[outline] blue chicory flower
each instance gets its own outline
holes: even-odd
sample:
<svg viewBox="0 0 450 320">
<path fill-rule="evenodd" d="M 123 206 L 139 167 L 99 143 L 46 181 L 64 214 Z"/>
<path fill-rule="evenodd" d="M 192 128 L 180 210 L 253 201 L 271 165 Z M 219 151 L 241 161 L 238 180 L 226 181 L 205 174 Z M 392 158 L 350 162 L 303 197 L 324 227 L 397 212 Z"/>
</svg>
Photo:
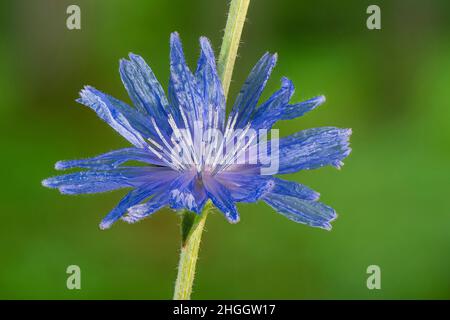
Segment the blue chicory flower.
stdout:
<svg viewBox="0 0 450 320">
<path fill-rule="evenodd" d="M 258 102 L 277 59 L 276 54 L 266 53 L 253 68 L 240 92 L 226 121 L 224 92 L 216 69 L 215 57 L 207 38 L 200 38 L 201 52 L 196 71 L 192 73 L 186 64 L 180 39 L 177 33 L 172 33 L 170 41 L 170 68 L 171 74 L 167 99 L 163 89 L 150 68 L 140 56 L 132 54 L 120 61 L 120 75 L 135 108 L 87 85 L 81 92 L 78 102 L 94 110 L 97 115 L 131 143 L 133 147 L 116 150 L 91 158 L 79 160 L 60 161 L 54 166 L 58 170 L 81 168 L 87 170 L 49 178 L 43 181 L 43 186 L 59 189 L 62 194 L 86 194 L 103 192 L 124 188 L 132 189 L 100 223 L 100 228 L 106 229 L 119 219 L 132 223 L 148 216 L 165 206 L 176 210 L 185 209 L 200 213 L 209 198 L 223 213 L 229 222 L 236 223 L 239 219 L 236 203 L 263 200 L 280 213 L 293 221 L 329 230 L 336 214 L 332 208 L 318 201 L 319 194 L 304 185 L 261 173 L 262 162 L 236 164 L 237 155 L 248 152 L 255 147 L 244 138 L 250 130 L 270 130 L 276 121 L 296 118 L 322 104 L 326 100 L 322 95 L 303 102 L 292 104 L 288 103 L 294 91 L 293 83 L 286 78 L 282 78 L 282 87 L 257 108 Z M 329 165 L 339 168 L 350 152 L 349 141 L 351 130 L 332 127 L 323 127 L 305 130 L 279 140 L 277 151 L 271 144 L 267 150 L 276 155 L 278 160 L 277 174 L 285 174 Z M 235 130 L 240 130 L 239 134 L 232 138 L 239 146 L 230 151 L 207 135 L 206 140 L 194 138 L 194 132 L 199 129 L 217 131 L 225 137 Z M 131 160 L 145 164 L 140 166 L 124 165 Z"/>
</svg>

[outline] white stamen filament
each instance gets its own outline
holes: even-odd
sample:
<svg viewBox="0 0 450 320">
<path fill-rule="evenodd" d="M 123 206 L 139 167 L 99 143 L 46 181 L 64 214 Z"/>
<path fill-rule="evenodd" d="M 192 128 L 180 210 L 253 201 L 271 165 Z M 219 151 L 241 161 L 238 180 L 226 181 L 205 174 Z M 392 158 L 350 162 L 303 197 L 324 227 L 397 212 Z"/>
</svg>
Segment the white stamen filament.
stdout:
<svg viewBox="0 0 450 320">
<path fill-rule="evenodd" d="M 200 121 L 196 121 L 193 125 L 192 132 L 184 110 L 180 107 L 180 112 L 184 127 L 183 130 L 179 128 L 172 114 L 168 114 L 168 122 L 172 130 L 173 134 L 169 139 L 164 136 L 153 117 L 151 121 L 162 144 L 149 137 L 148 149 L 162 161 L 175 170 L 180 171 L 186 171 L 194 168 L 199 174 L 207 170 L 210 174 L 215 175 L 231 166 L 239 158 L 242 153 L 247 151 L 257 135 L 253 133 L 245 143 L 245 138 L 251 127 L 250 123 L 246 125 L 237 136 L 234 129 L 238 117 L 237 113 L 229 117 L 223 133 L 221 142 L 217 134 L 213 135 L 214 131 L 221 133 L 219 119 L 219 113 L 214 107 L 210 105 L 206 117 L 207 122 L 203 124 L 204 116 L 200 115 Z M 176 148 L 178 144 L 182 151 L 181 155 Z M 203 135 L 203 129 L 207 129 L 207 135 Z M 234 145 L 236 139 L 238 142 Z M 199 139 L 196 135 L 200 135 Z"/>
</svg>

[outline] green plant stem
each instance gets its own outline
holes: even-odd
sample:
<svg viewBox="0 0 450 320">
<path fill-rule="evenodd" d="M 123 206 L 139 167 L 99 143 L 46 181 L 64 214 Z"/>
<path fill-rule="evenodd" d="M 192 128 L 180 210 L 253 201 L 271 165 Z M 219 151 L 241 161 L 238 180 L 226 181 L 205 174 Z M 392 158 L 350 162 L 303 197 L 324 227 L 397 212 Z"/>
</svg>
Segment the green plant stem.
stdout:
<svg viewBox="0 0 450 320">
<path fill-rule="evenodd" d="M 204 227 L 207 216 L 211 206 L 209 202 L 201 214 L 200 216 L 192 212 L 186 211 L 182 213 L 181 234 L 182 232 L 182 243 L 178 270 L 178 274 L 175 286 L 174 300 L 189 300 L 192 291 L 192 287 L 195 275 L 195 270 L 198 257 L 199 248 Z"/>
<path fill-rule="evenodd" d="M 250 0 L 233 0 L 230 5 L 228 17 L 218 62 L 218 72 L 221 78 L 223 88 L 225 97 L 226 98 L 228 93 L 230 84 L 235 61 L 246 16 Z"/>
<path fill-rule="evenodd" d="M 209 212 L 214 208 L 211 202 L 208 202 L 200 215 L 187 211 L 183 212 L 181 225 L 182 241 L 179 263 L 174 295 L 174 300 L 189 300 L 191 295 L 200 244 L 205 222 Z M 225 97 L 227 97 L 235 61 L 245 19 L 250 0 L 232 0 L 230 6 L 224 35 L 218 62 L 218 72 L 221 79 Z"/>
</svg>

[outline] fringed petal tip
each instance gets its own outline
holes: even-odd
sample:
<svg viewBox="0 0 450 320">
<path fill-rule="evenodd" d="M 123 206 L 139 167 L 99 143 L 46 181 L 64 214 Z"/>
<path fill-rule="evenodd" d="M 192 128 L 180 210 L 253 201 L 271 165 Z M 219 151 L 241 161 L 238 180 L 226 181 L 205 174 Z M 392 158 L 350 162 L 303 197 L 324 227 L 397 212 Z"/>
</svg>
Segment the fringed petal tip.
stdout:
<svg viewBox="0 0 450 320">
<path fill-rule="evenodd" d="M 329 231 L 333 230 L 332 229 L 332 225 L 331 223 L 335 221 L 338 217 L 338 215 L 334 209 L 333 210 L 334 214 L 328 221 L 323 223 L 322 225 L 316 227 Z"/>
<path fill-rule="evenodd" d="M 215 58 L 212 50 L 212 46 L 210 40 L 207 38 L 203 36 L 199 39 L 200 46 L 203 54 L 207 54 L 208 56 L 208 58 L 213 58 L 210 60 L 207 61 L 215 62 Z"/>
<path fill-rule="evenodd" d="M 309 110 L 314 110 L 316 108 L 320 106 L 326 102 L 326 97 L 323 95 L 319 95 L 309 100 L 312 104 L 311 109 Z"/>
<path fill-rule="evenodd" d="M 179 40 L 180 38 L 179 32 L 178 31 L 175 31 L 171 32 L 170 36 L 170 40 L 171 42 L 177 39 Z"/>
<path fill-rule="evenodd" d="M 71 168 L 71 167 L 68 163 L 68 161 L 57 161 L 54 166 L 55 169 L 58 170 L 63 170 Z"/>
<path fill-rule="evenodd" d="M 107 221 L 103 220 L 99 225 L 99 227 L 101 230 L 105 230 L 110 228 L 113 223 L 111 221 Z"/>
<path fill-rule="evenodd" d="M 309 226 L 316 228 L 322 229 L 327 231 L 331 231 L 333 227 L 331 223 L 335 221 L 337 219 L 337 215 L 335 211 L 334 212 L 334 216 L 333 216 L 327 221 L 322 222 L 317 224 L 311 223 L 313 224 L 309 224 Z M 299 223 L 301 223 L 300 221 Z"/>
<path fill-rule="evenodd" d="M 65 188 L 61 184 L 60 177 L 62 176 L 54 176 L 56 177 L 51 177 L 43 180 L 41 181 L 41 185 L 48 188 L 54 189 L 58 189 L 61 194 L 72 194 L 68 192 L 66 192 Z"/>
<path fill-rule="evenodd" d="M 138 62 L 143 61 L 143 58 L 139 55 L 135 54 L 131 52 L 129 52 L 128 55 L 129 59 L 132 61 Z"/>
<path fill-rule="evenodd" d="M 347 158 L 350 154 L 352 150 L 350 146 L 350 138 L 352 134 L 352 129 L 348 128 L 349 129 L 341 129 L 341 137 L 340 146 L 341 144 L 343 150 L 342 155 L 340 160 L 338 160 L 334 161 L 331 165 L 340 170 L 344 164 L 343 159 Z"/>
<path fill-rule="evenodd" d="M 240 216 L 238 215 L 234 215 L 234 214 L 230 212 L 228 212 L 224 213 L 224 214 L 228 222 L 232 224 L 238 224 L 236 223 L 240 222 Z"/>
<path fill-rule="evenodd" d="M 278 59 L 278 53 L 276 52 L 270 55 L 272 56 L 271 60 L 273 65 L 275 65 Z M 270 54 L 269 51 L 268 54 Z"/>
<path fill-rule="evenodd" d="M 144 59 L 139 55 L 129 52 L 128 55 L 129 60 L 125 58 L 121 58 L 119 61 L 119 70 L 121 73 L 125 73 L 129 68 L 132 70 L 141 65 L 146 65 L 146 63 Z M 136 70 L 139 71 L 141 70 Z"/>
<path fill-rule="evenodd" d="M 337 169 L 340 170 L 344 164 L 345 163 L 339 160 L 336 161 L 332 162 L 331 165 Z"/>
<path fill-rule="evenodd" d="M 97 90 L 93 87 L 89 85 L 84 85 L 82 89 L 80 90 L 79 94 L 80 98 L 76 99 L 76 101 L 83 104 L 83 102 L 81 101 L 77 101 L 80 100 L 86 99 L 93 93 L 91 92 Z"/>
<path fill-rule="evenodd" d="M 111 218 L 110 216 L 107 216 L 103 218 L 99 225 L 99 227 L 101 230 L 105 230 L 111 228 L 111 226 L 119 219 L 116 217 Z"/>
<path fill-rule="evenodd" d="M 347 128 L 345 129 L 341 129 L 343 134 L 344 135 L 348 137 L 349 138 L 352 134 L 353 133 L 351 128 Z"/>
<path fill-rule="evenodd" d="M 52 182 L 52 178 L 49 178 L 45 179 L 41 181 L 41 185 L 48 188 L 56 188 L 56 186 L 54 186 Z"/>
<path fill-rule="evenodd" d="M 79 93 L 79 97 L 75 99 L 76 102 L 82 105 L 90 107 L 90 105 L 94 103 L 98 100 L 95 94 L 96 90 L 95 88 L 89 85 L 85 85 L 80 91 Z"/>
<path fill-rule="evenodd" d="M 326 102 L 326 97 L 325 95 L 321 95 L 317 97 L 318 101 L 318 103 L 322 104 Z"/>
<path fill-rule="evenodd" d="M 319 192 L 314 191 L 308 196 L 310 197 L 306 197 L 305 200 L 313 201 L 317 201 L 319 200 L 321 195 L 320 194 Z"/>
<path fill-rule="evenodd" d="M 84 159 L 82 160 L 61 160 L 56 162 L 54 166 L 55 170 L 60 170 L 58 171 L 72 169 L 79 167 L 79 164 L 84 161 Z M 82 168 L 81 165 L 80 168 Z"/>
<path fill-rule="evenodd" d="M 268 63 L 269 73 L 267 76 L 266 82 L 270 77 L 270 75 L 272 71 L 276 65 L 278 60 L 278 53 L 276 52 L 272 54 L 273 53 L 267 52 L 266 53 L 267 57 L 268 55 Z"/>
<path fill-rule="evenodd" d="M 63 186 L 61 186 L 57 179 L 57 177 L 50 177 L 52 178 L 48 178 L 41 181 L 41 185 L 48 188 L 54 189 L 58 189 L 58 191 L 62 194 L 66 195 L 70 195 L 79 194 L 77 191 L 70 188 L 67 188 Z"/>
<path fill-rule="evenodd" d="M 170 33 L 170 44 L 171 50 L 176 49 L 182 50 L 182 45 L 180 36 L 178 32 L 177 31 Z"/>
<path fill-rule="evenodd" d="M 321 226 L 316 226 L 319 228 L 327 231 L 331 231 L 332 229 L 332 225 L 329 223 L 325 223 Z"/>
</svg>

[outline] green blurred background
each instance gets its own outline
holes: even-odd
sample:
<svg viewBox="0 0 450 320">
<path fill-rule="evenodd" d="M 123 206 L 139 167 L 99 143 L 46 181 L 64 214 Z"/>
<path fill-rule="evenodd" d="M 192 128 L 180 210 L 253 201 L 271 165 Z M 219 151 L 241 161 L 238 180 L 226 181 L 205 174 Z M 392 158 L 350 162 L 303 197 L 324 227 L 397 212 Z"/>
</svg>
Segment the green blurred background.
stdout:
<svg viewBox="0 0 450 320">
<path fill-rule="evenodd" d="M 293 79 L 297 89 L 293 100 L 298 101 L 320 94 L 326 95 L 328 103 L 304 117 L 279 124 L 282 136 L 305 128 L 330 125 L 353 128 L 352 153 L 342 170 L 327 168 L 294 174 L 289 177 L 321 192 L 323 201 L 333 206 L 340 214 L 331 232 L 295 224 L 261 203 L 239 205 L 241 223 L 231 226 L 219 213 L 209 217 L 201 251 L 193 298 L 226 299 L 254 298 L 297 299 L 313 298 L 340 299 L 450 298 L 450 209 L 448 198 L 450 175 L 450 1 L 411 1 L 253 0 L 250 7 L 229 96 L 232 101 L 252 66 L 266 50 L 279 52 L 279 61 L 263 97 L 278 89 L 282 75 Z M 0 14 L 1 165 L 2 169 L 0 239 L 0 298 L 164 299 L 172 297 L 179 247 L 179 219 L 172 211 L 164 210 L 135 225 L 119 222 L 108 231 L 99 231 L 98 222 L 127 191 L 88 196 L 63 196 L 40 185 L 41 180 L 56 173 L 52 166 L 58 160 L 93 156 L 128 144 L 89 110 L 73 102 L 83 85 L 89 84 L 129 102 L 118 73 L 118 61 L 131 51 L 145 57 L 165 87 L 169 76 L 168 57 L 170 32 L 179 30 L 190 65 L 195 66 L 199 51 L 198 38 L 202 35 L 209 36 L 217 53 L 226 19 L 227 1 L 212 0 L 70 1 L 22 1 L 1 1 Z M 366 29 L 366 9 L 369 4 L 379 4 L 382 12 L 382 31 Z M 82 30 L 69 31 L 66 27 L 66 7 L 75 3 L 81 7 Z M 82 290 L 66 289 L 66 267 L 72 264 L 81 266 Z M 382 290 L 368 290 L 366 268 L 373 264 L 381 266 Z"/>
</svg>

